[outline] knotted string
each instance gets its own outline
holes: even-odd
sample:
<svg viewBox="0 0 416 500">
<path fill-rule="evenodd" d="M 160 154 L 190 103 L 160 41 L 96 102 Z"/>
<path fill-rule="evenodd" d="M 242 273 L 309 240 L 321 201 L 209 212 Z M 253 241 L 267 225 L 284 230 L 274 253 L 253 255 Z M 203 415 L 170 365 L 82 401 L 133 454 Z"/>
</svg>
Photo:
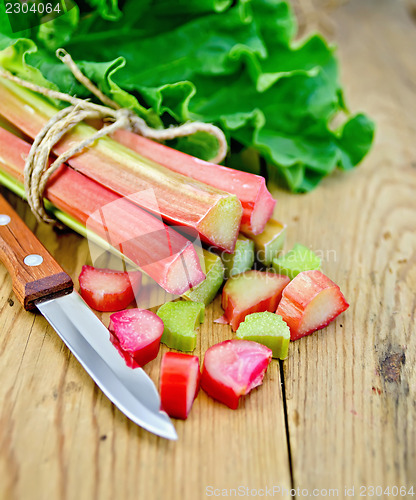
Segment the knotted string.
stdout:
<svg viewBox="0 0 416 500">
<path fill-rule="evenodd" d="M 22 86 L 42 95 L 71 104 L 54 115 L 36 136 L 25 163 L 24 174 L 24 186 L 28 202 L 37 220 L 54 224 L 58 223 L 55 219 L 51 219 L 45 210 L 43 202 L 43 192 L 51 175 L 64 163 L 69 159 L 94 143 L 97 139 L 110 134 L 119 129 L 126 129 L 151 139 L 159 141 L 163 141 L 191 135 L 202 131 L 213 135 L 218 141 L 218 152 L 211 162 L 220 163 L 225 157 L 227 150 L 227 144 L 224 134 L 221 129 L 211 124 L 202 122 L 191 122 L 165 129 L 155 129 L 148 126 L 145 121 L 129 109 L 121 107 L 97 88 L 80 70 L 69 54 L 63 49 L 58 49 L 55 54 L 71 71 L 77 80 L 102 102 L 104 106 L 60 92 L 42 87 L 19 78 L 4 70 L 0 70 L 0 76 L 15 82 Z M 49 157 L 54 146 L 60 141 L 63 136 L 78 124 L 86 119 L 99 119 L 112 122 L 85 139 L 71 147 L 50 164 Z"/>
</svg>

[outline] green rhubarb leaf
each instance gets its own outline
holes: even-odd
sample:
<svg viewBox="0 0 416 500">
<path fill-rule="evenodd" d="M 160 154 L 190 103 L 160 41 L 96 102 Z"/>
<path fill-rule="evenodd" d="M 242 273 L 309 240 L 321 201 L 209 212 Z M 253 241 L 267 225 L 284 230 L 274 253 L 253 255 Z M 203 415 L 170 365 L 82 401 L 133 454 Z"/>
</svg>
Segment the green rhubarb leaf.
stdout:
<svg viewBox="0 0 416 500">
<path fill-rule="evenodd" d="M 0 33 L 0 65 L 9 71 L 26 80 L 47 88 L 58 89 L 63 92 L 85 98 L 91 96 L 88 90 L 76 80 L 69 69 L 58 59 L 45 48 L 38 48 L 31 39 L 12 39 Z M 114 82 L 113 77 L 125 64 L 124 58 L 119 57 L 112 61 L 101 63 L 94 63 L 82 61 L 76 61 L 82 72 L 98 86 L 102 92 L 106 94 L 123 107 L 130 108 L 143 118 L 151 125 L 157 127 L 161 125 L 161 120 L 155 112 L 142 106 L 134 95 L 123 90 Z M 72 9 L 67 13 L 54 21 L 68 19 L 76 9 Z M 39 31 L 46 37 L 47 32 Z"/>
<path fill-rule="evenodd" d="M 25 29 L 30 27 L 30 23 L 25 19 L 19 20 L 16 13 L 14 19 L 8 14 L 6 12 L 6 2 L 0 2 L 0 33 L 4 36 L 9 36 L 13 38 L 26 37 L 30 37 L 31 33 L 31 29 Z M 17 30 L 16 23 L 12 21 L 17 21 L 17 24 L 21 24 L 24 25 L 20 27 L 20 31 L 16 32 Z M 1 37 L 0 38 L 0 46 L 1 44 Z"/>
<path fill-rule="evenodd" d="M 224 252 L 221 252 L 221 259 L 223 263 L 225 272 L 225 277 L 226 279 L 251 269 L 254 263 L 254 242 L 250 239 L 240 234 L 237 240 L 234 252 L 232 254 Z"/>
<path fill-rule="evenodd" d="M 349 170 L 362 161 L 367 152 L 367 144 L 373 140 L 375 129 L 375 125 L 368 117 L 363 114 L 358 114 L 349 119 L 343 126 L 340 131 L 340 135 L 338 142 L 341 152 L 341 168 L 345 170 Z"/>
<path fill-rule="evenodd" d="M 273 268 L 280 274 L 286 275 L 292 279 L 296 277 L 300 272 L 320 269 L 321 263 L 321 259 L 312 251 L 306 247 L 300 244 L 296 244 L 293 249 L 283 256 L 273 259 Z"/>
<path fill-rule="evenodd" d="M 258 152 L 254 148 L 250 147 L 251 148 L 243 148 L 240 152 L 235 152 L 227 158 L 227 165 L 232 168 L 243 171 L 248 172 L 254 173 L 261 176 L 261 171 L 260 156 Z"/>
<path fill-rule="evenodd" d="M 121 106 L 131 109 L 144 119 L 151 125 L 156 127 L 161 125 L 161 121 L 154 111 L 141 105 L 136 97 L 122 89 L 114 82 L 114 75 L 125 66 L 125 58 L 119 57 L 109 62 L 99 62 L 75 61 L 80 69 L 90 80 L 94 82 L 103 93 L 107 95 Z M 90 92 L 76 80 L 69 69 L 65 66 L 53 55 L 47 54 L 42 49 L 37 52 L 32 54 L 27 58 L 32 67 L 36 68 L 51 82 L 63 92 L 79 96 L 84 98 L 91 97 Z"/>
<path fill-rule="evenodd" d="M 61 47 L 71 40 L 70 39 L 78 27 L 79 19 L 79 9 L 77 5 L 75 5 L 64 14 L 50 21 L 40 25 L 37 36 L 38 40 L 49 50 L 53 51 Z"/>
<path fill-rule="evenodd" d="M 166 145 L 190 155 L 198 157 L 204 160 L 209 161 L 218 153 L 218 142 L 217 138 L 207 132 L 199 131 L 187 137 L 182 137 L 171 141 L 167 141 Z"/>
<path fill-rule="evenodd" d="M 321 36 L 315 34 L 303 40 L 296 40 L 296 19 L 288 2 L 283 0 L 182 0 L 173 3 L 166 0 L 126 0 L 118 5 L 117 0 L 90 0 L 78 4 L 80 16 L 77 23 L 74 9 L 51 24 L 19 34 L 31 38 L 23 66 L 26 76 L 39 84 L 40 78 L 64 91 L 87 97 L 87 93 L 54 55 L 54 48 L 62 42 L 82 69 L 101 89 L 121 105 L 133 109 L 154 127 L 192 120 L 212 122 L 222 127 L 232 147 L 226 161 L 230 166 L 268 175 L 269 179 L 282 185 L 294 192 L 309 192 L 337 168 L 348 170 L 360 163 L 370 149 L 374 135 L 374 123 L 363 114 L 349 115 L 340 81 L 336 49 Z M 173 147 L 202 158 L 212 157 L 217 145 L 204 133 L 170 142 Z M 241 146 L 246 150 L 254 150 L 266 160 L 267 168 L 262 169 L 259 164 L 241 161 Z M 335 130 L 330 126 L 340 112 L 344 117 L 341 127 Z M 0 26 L 0 33 L 12 37 L 4 21 Z"/>
<path fill-rule="evenodd" d="M 196 329 L 204 320 L 205 305 L 202 303 L 179 301 L 166 303 L 161 306 L 156 314 L 161 318 L 164 323 L 164 331 L 160 342 L 167 344 L 168 347 L 182 351 L 193 351 L 196 346 L 196 342 L 197 334 Z"/>
<path fill-rule="evenodd" d="M 122 15 L 122 13 L 119 9 L 118 4 L 118 0 L 86 0 L 87 3 L 92 7 L 96 8 L 98 13 L 106 20 L 114 21 L 119 19 Z"/>
<path fill-rule="evenodd" d="M 90 59 L 96 61 L 113 59 L 116 54 L 123 54 L 127 62 L 127 67 L 118 80 L 123 87 L 129 89 L 137 89 L 141 87 L 158 87 L 162 85 L 178 83 L 186 80 L 195 82 L 200 74 L 205 79 L 214 75 L 231 74 L 242 68 L 245 57 L 253 53 L 265 58 L 266 51 L 263 43 L 257 32 L 257 28 L 253 23 L 242 20 L 238 8 L 230 8 L 224 12 L 199 16 L 190 20 L 185 18 L 187 22 L 167 31 L 163 31 L 157 35 L 151 37 L 134 32 L 121 39 L 118 30 L 109 30 L 103 44 L 104 32 L 100 43 L 95 43 L 86 49 L 87 35 L 75 36 L 67 47 L 76 59 L 84 59 L 87 49 Z M 149 24 L 157 24 L 159 20 L 155 13 L 149 12 L 146 19 Z"/>
<path fill-rule="evenodd" d="M 173 2 L 170 0 L 158 0 L 153 3 L 155 11 L 160 15 L 167 16 L 180 16 L 192 14 L 197 14 L 213 12 L 222 12 L 231 6 L 233 0 L 197 0 L 199 1 L 179 0 Z"/>
<path fill-rule="evenodd" d="M 19 77 L 35 84 L 49 88 L 57 89 L 58 87 L 46 78 L 40 70 L 31 65 L 28 61 L 29 56 L 37 51 L 37 46 L 32 40 L 23 38 L 14 39 L 0 33 L 0 66 Z"/>
<path fill-rule="evenodd" d="M 281 316 L 271 312 L 261 312 L 248 315 L 245 319 L 239 326 L 236 333 L 236 338 L 258 342 L 270 348 L 273 353 L 273 358 L 285 359 L 288 355 L 288 351 L 290 340 L 290 330 L 288 326 L 284 321 Z"/>
<path fill-rule="evenodd" d="M 213 301 L 224 280 L 224 267 L 222 263 L 221 258 L 217 255 L 204 249 L 203 252 L 205 264 L 205 270 L 206 278 L 197 286 L 191 289 L 184 294 L 184 298 L 195 302 L 204 303 L 205 307 Z"/>
</svg>

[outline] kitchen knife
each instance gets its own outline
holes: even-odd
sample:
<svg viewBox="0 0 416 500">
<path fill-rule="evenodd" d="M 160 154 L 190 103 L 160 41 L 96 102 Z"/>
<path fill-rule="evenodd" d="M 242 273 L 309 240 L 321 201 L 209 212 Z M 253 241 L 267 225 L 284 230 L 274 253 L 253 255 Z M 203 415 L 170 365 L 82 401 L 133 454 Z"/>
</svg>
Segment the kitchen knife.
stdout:
<svg viewBox="0 0 416 500">
<path fill-rule="evenodd" d="M 160 410 L 160 399 L 156 388 L 151 380 L 141 368 L 129 368 L 109 340 L 109 332 L 73 288 L 73 282 L 6 201 L 0 195 L 0 258 L 9 271 L 13 281 L 13 289 L 18 299 L 26 310 L 33 310 L 37 308 L 53 327 L 81 364 L 107 397 L 131 420 L 152 433 L 168 439 L 177 439 L 177 434 L 167 414 Z"/>
</svg>

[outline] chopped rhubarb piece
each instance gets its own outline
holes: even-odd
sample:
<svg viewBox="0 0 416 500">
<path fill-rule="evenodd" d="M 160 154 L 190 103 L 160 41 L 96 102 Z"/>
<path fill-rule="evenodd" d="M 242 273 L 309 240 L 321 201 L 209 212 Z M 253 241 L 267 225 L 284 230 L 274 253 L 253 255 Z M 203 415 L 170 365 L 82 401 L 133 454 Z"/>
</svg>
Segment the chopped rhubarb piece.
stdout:
<svg viewBox="0 0 416 500">
<path fill-rule="evenodd" d="M 124 358 L 128 366 L 134 368 L 143 366 L 158 356 L 163 329 L 163 321 L 154 313 L 145 309 L 128 309 L 123 311 L 117 312 L 111 315 L 109 327 L 111 341 Z"/>
<path fill-rule="evenodd" d="M 321 259 L 312 251 L 306 247 L 300 244 L 296 244 L 293 249 L 283 256 L 273 259 L 273 266 L 278 273 L 286 275 L 292 279 L 296 277 L 300 272 L 310 270 L 316 270 L 320 268 L 321 264 Z"/>
<path fill-rule="evenodd" d="M 45 197 L 61 210 L 65 212 L 65 220 L 73 218 L 77 228 L 81 227 L 81 234 L 85 234 L 85 225 L 147 273 L 152 279 L 168 292 L 177 295 L 184 293 L 192 286 L 196 286 L 205 278 L 195 248 L 187 239 L 155 217 L 142 209 L 97 183 L 63 165 L 51 178 L 47 185 Z M 24 158 L 28 156 L 30 149 L 29 144 L 0 127 L 0 169 L 15 179 L 14 181 L 23 187 Z"/>
<path fill-rule="evenodd" d="M 274 259 L 279 255 L 283 248 L 286 235 L 286 225 L 281 223 L 271 218 L 267 223 L 263 232 L 258 235 L 247 234 L 254 241 L 257 260 L 269 268 L 272 264 Z"/>
<path fill-rule="evenodd" d="M 126 308 L 134 299 L 140 287 L 142 275 L 139 271 L 123 272 L 107 269 L 100 269 L 90 266 L 84 265 L 79 276 L 80 294 L 88 305 L 92 308 L 98 311 L 107 312 L 119 311 Z"/>
<path fill-rule="evenodd" d="M 267 347 L 256 342 L 236 339 L 224 341 L 209 348 L 205 353 L 201 381 L 201 386 L 210 396 L 233 409 L 238 407 L 240 397 L 247 394 L 254 388 L 262 384 L 265 373 L 272 358 L 272 351 Z"/>
<path fill-rule="evenodd" d="M 206 278 L 200 284 L 186 292 L 183 296 L 186 299 L 196 302 L 204 303 L 206 306 L 213 301 L 224 280 L 224 268 L 221 259 L 218 255 L 204 249 L 203 253 L 205 264 L 205 270 Z"/>
<path fill-rule="evenodd" d="M 235 275 L 251 269 L 254 263 L 254 244 L 252 240 L 240 234 L 238 237 L 234 251 L 232 254 L 224 252 L 221 253 L 221 257 L 225 270 L 225 278 L 227 279 Z"/>
<path fill-rule="evenodd" d="M 236 338 L 241 339 L 254 341 L 262 344 L 270 348 L 273 353 L 273 358 L 278 358 L 283 359 L 287 358 L 290 339 L 290 331 L 288 326 L 279 315 L 269 312 L 261 312 L 248 315 L 245 319 L 239 326 L 237 331 Z"/>
<path fill-rule="evenodd" d="M 139 206 L 158 215 L 171 224 L 183 226 L 193 234 L 198 233 L 204 241 L 228 252 L 233 252 L 239 230 L 242 216 L 242 206 L 236 195 L 218 189 L 168 169 L 159 163 L 146 158 L 108 137 L 104 137 L 97 140 L 82 152 L 69 159 L 68 164 L 86 176 L 122 196 L 129 196 L 135 202 L 135 194 L 152 189 L 157 200 L 157 206 L 152 202 L 148 204 L 145 196 L 140 198 Z M 35 138 L 47 122 L 57 113 L 58 109 L 39 96 L 10 81 L 0 79 L 0 113 L 30 137 Z M 72 146 L 96 134 L 96 129 L 81 123 L 63 137 L 53 148 L 54 153 L 59 155 L 64 153 Z"/>
<path fill-rule="evenodd" d="M 245 318 L 249 314 L 267 311 L 274 312 L 281 298 L 283 290 L 290 280 L 287 276 L 283 276 L 270 272 L 266 272 L 251 270 L 233 277 L 229 279 L 224 287 L 222 295 L 222 306 L 225 312 L 224 315 L 232 327 L 233 331 L 236 331 L 239 325 Z"/>
<path fill-rule="evenodd" d="M 182 419 L 187 418 L 199 390 L 200 374 L 198 357 L 181 353 L 168 352 L 163 355 L 161 366 L 160 383 L 161 407 L 170 417 Z"/>
<path fill-rule="evenodd" d="M 163 320 L 164 326 L 164 330 L 161 342 L 167 345 L 168 347 L 182 351 L 193 351 L 196 346 L 196 340 L 197 336 L 196 329 L 204 320 L 204 316 L 205 308 L 204 304 L 200 303 L 183 301 L 164 303 L 156 313 Z"/>
<path fill-rule="evenodd" d="M 243 206 L 243 213 L 240 230 L 254 234 L 262 233 L 266 223 L 272 215 L 276 201 L 272 197 L 266 186 L 264 178 L 260 176 L 207 162 L 175 150 L 126 130 L 120 130 L 111 135 L 114 139 L 138 153 L 142 156 L 159 163 L 171 170 L 237 196 Z"/>
<path fill-rule="evenodd" d="M 276 312 L 289 326 L 291 333 L 291 341 L 296 340 L 326 326 L 340 314 L 349 307 L 339 287 L 321 272 L 317 270 L 300 272 L 283 291 L 283 295 Z"/>
</svg>

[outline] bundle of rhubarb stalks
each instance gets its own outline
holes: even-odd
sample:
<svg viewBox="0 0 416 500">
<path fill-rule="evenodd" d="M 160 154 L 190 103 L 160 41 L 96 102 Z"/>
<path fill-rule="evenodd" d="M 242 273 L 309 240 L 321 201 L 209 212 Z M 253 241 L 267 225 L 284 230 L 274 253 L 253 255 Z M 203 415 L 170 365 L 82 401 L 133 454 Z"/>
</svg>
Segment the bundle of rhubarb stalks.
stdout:
<svg viewBox="0 0 416 500">
<path fill-rule="evenodd" d="M 141 270 L 126 272 L 84 266 L 79 278 L 80 292 L 88 304 L 97 311 L 111 312 L 109 328 L 111 341 L 131 368 L 144 365 L 157 356 L 161 341 L 173 350 L 162 357 L 160 380 L 162 407 L 173 417 L 186 419 L 200 386 L 215 399 L 233 408 L 238 408 L 239 399 L 261 383 L 272 358 L 287 358 L 289 343 L 324 327 L 349 306 L 339 288 L 320 271 L 321 260 L 306 247 L 297 244 L 287 255 L 281 255 L 287 227 L 272 218 L 275 202 L 267 188 L 263 177 L 206 162 L 179 152 L 126 130 L 119 130 L 110 137 L 104 137 L 71 159 L 51 176 L 44 192 L 45 205 L 58 219 L 79 232 L 111 246 Z M 44 98 L 0 77 L 0 182 L 24 197 L 24 165 L 33 141 L 45 125 L 59 110 Z M 237 337 L 213 346 L 205 353 L 201 376 L 198 357 L 178 351 L 192 352 L 196 348 L 197 329 L 204 320 L 205 307 L 221 292 L 224 316 L 217 321 L 231 326 Z M 182 298 L 163 304 L 156 312 L 130 307 L 140 292 L 143 272 L 167 292 Z M 53 147 L 53 155 L 59 155 L 97 131 L 93 126 L 81 122 Z M 198 237 L 204 243 L 203 253 L 198 252 L 193 242 Z"/>
</svg>

